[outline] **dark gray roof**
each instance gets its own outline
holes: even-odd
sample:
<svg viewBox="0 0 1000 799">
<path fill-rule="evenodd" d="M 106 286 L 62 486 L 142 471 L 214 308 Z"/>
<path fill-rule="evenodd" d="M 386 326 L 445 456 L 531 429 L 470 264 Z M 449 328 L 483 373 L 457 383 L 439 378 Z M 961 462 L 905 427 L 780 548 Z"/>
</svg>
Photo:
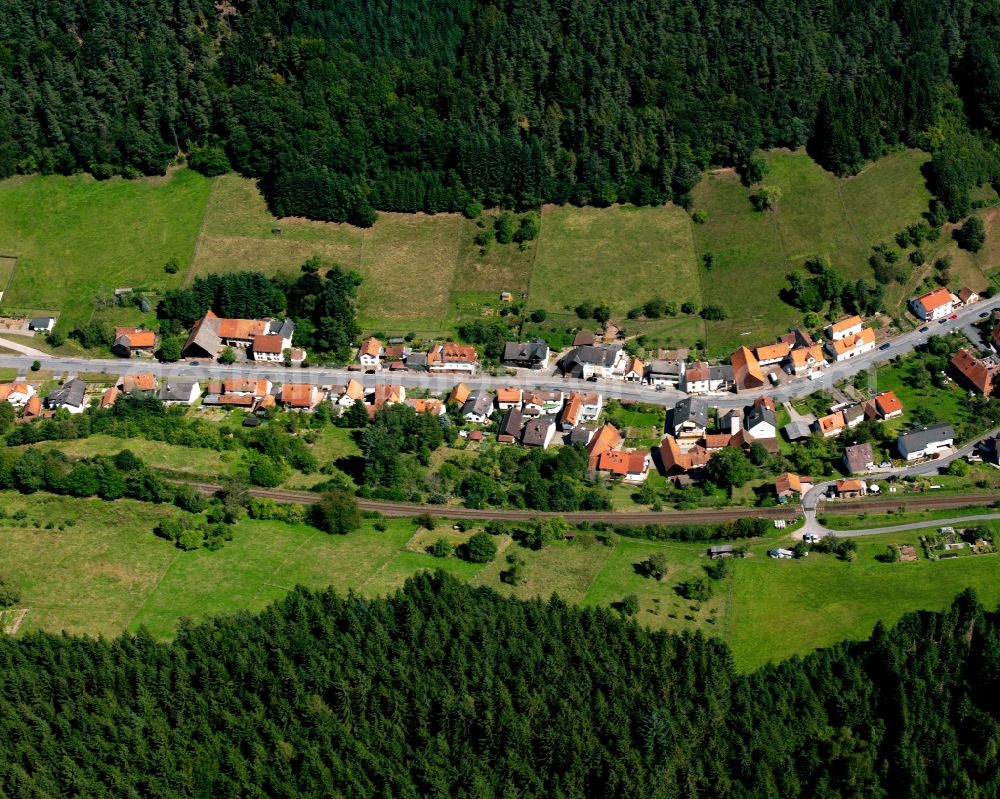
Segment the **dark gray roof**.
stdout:
<svg viewBox="0 0 1000 799">
<path fill-rule="evenodd" d="M 55 317 L 38 317 L 29 319 L 29 328 L 42 327 L 47 327 L 51 323 L 55 321 Z"/>
<path fill-rule="evenodd" d="M 661 360 L 652 360 L 647 367 L 647 373 L 650 375 L 681 375 L 683 364 L 679 361 Z"/>
<path fill-rule="evenodd" d="M 618 353 L 621 349 L 621 345 L 602 346 L 579 346 L 569 351 L 560 362 L 560 367 L 563 373 L 568 373 L 578 377 L 582 372 L 583 365 L 588 364 L 596 366 L 609 367 L 613 365 Z"/>
<path fill-rule="evenodd" d="M 506 411 L 501 422 L 499 431 L 499 435 L 509 435 L 516 438 L 520 435 L 523 424 L 523 416 L 522 411 L 518 408 L 511 408 Z"/>
<path fill-rule="evenodd" d="M 710 380 L 723 380 L 729 382 L 734 381 L 732 365 L 719 365 L 717 366 L 710 366 L 709 370 Z"/>
<path fill-rule="evenodd" d="M 864 414 L 864 410 L 863 406 L 859 404 L 855 404 L 843 409 L 843 412 L 845 420 L 848 424 L 859 418 L 863 418 Z"/>
<path fill-rule="evenodd" d="M 522 444 L 529 446 L 542 446 L 545 442 L 550 430 L 555 424 L 555 420 L 549 417 L 539 419 L 531 420 L 525 425 L 522 436 Z"/>
<path fill-rule="evenodd" d="M 77 378 L 73 378 L 65 382 L 63 386 L 49 393 L 45 401 L 45 405 L 50 408 L 56 408 L 64 406 L 80 407 L 83 403 L 87 385 L 81 380 Z"/>
<path fill-rule="evenodd" d="M 405 361 L 408 368 L 427 368 L 427 352 L 411 352 L 406 356 Z"/>
<path fill-rule="evenodd" d="M 503 353 L 502 360 L 519 362 L 544 360 L 548 356 L 549 350 L 548 346 L 542 339 L 537 339 L 530 342 L 509 342 L 505 343 Z"/>
<path fill-rule="evenodd" d="M 184 356 L 200 354 L 189 352 L 191 348 L 196 347 L 209 356 L 213 357 L 222 346 L 222 340 L 219 334 L 219 327 L 220 319 L 206 316 L 196 322 L 183 348 Z"/>
<path fill-rule="evenodd" d="M 592 426 L 578 425 L 573 428 L 568 437 L 568 443 L 585 445 L 589 443 L 591 439 L 596 432 L 596 428 Z"/>
<path fill-rule="evenodd" d="M 159 388 L 158 396 L 161 401 L 188 401 L 192 393 L 193 387 L 198 384 L 194 381 L 168 381 Z"/>
<path fill-rule="evenodd" d="M 675 404 L 673 411 L 672 424 L 675 429 L 685 423 L 690 422 L 702 428 L 707 427 L 707 404 L 700 400 L 692 397 L 689 397 Z"/>
<path fill-rule="evenodd" d="M 937 424 L 929 427 L 901 432 L 898 438 L 898 442 L 901 447 L 904 443 L 909 451 L 922 450 L 932 443 L 954 438 L 954 430 L 950 424 Z"/>
<path fill-rule="evenodd" d="M 810 437 L 811 433 L 809 424 L 799 421 L 794 421 L 785 426 L 783 430 L 786 437 L 789 441 L 792 441 Z"/>
<path fill-rule="evenodd" d="M 472 394 L 462 407 L 460 412 L 464 416 L 470 414 L 474 414 L 480 416 L 490 416 L 495 397 L 490 393 L 485 391 L 479 391 Z"/>
<path fill-rule="evenodd" d="M 754 404 L 750 409 L 745 418 L 745 426 L 748 430 L 763 422 L 768 423 L 772 426 L 776 426 L 776 417 L 774 412 L 766 406 Z"/>
<path fill-rule="evenodd" d="M 281 320 L 273 319 L 269 321 L 266 330 L 266 334 L 273 335 L 279 335 L 283 338 L 291 340 L 294 334 L 295 326 L 291 319 L 285 319 Z"/>
</svg>

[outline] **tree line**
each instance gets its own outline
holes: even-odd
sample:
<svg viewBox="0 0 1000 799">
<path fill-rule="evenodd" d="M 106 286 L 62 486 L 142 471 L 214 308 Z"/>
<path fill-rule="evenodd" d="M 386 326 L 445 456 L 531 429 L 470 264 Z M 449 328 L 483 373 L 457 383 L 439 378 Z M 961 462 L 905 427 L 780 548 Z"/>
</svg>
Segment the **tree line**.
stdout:
<svg viewBox="0 0 1000 799">
<path fill-rule="evenodd" d="M 866 3 L 784 0 L 762 5 L 733 0 L 617 0 L 571 3 L 554 0 L 520 0 L 317 4 L 267 0 L 248 4 L 217 4 L 207 0 L 178 0 L 167 9 L 153 0 L 11 0 L 0 22 L 0 176 L 22 173 L 160 174 L 183 151 L 192 167 L 213 175 L 231 168 L 258 178 L 273 212 L 370 225 L 378 210 L 436 212 L 484 205 L 529 208 L 544 202 L 585 204 L 691 202 L 691 191 L 706 166 L 733 165 L 752 181 L 756 148 L 807 146 L 821 164 L 839 174 L 854 174 L 865 162 L 903 144 L 943 152 L 931 168 L 950 213 L 961 215 L 977 160 L 946 141 L 970 135 L 990 151 L 1000 128 L 1000 24 L 996 0 L 875 0 Z"/>
<path fill-rule="evenodd" d="M 172 643 L 157 642 L 145 630 L 110 640 L 31 632 L 19 638 L 0 637 L 4 690 L 0 694 L 0 793 L 11 796 L 347 796 L 524 797 L 712 797 L 959 796 L 984 799 L 1000 791 L 997 759 L 991 756 L 1000 739 L 995 681 L 1000 662 L 1000 620 L 966 592 L 942 613 L 911 613 L 890 629 L 878 624 L 867 641 L 844 643 L 747 674 L 736 674 L 728 647 L 715 638 L 650 631 L 605 608 L 573 608 L 560 599 L 520 601 L 437 574 L 422 573 L 392 595 L 378 600 L 299 588 L 256 616 L 246 612 L 182 626 Z"/>
</svg>

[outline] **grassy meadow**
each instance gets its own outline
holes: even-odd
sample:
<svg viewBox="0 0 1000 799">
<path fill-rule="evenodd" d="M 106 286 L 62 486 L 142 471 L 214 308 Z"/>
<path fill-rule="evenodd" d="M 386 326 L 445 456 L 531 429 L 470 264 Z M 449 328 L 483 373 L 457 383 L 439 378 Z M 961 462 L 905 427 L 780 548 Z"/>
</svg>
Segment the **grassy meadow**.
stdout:
<svg viewBox="0 0 1000 799">
<path fill-rule="evenodd" d="M 943 608 L 957 592 L 971 585 L 988 606 L 1000 602 L 1000 559 L 994 556 L 966 557 L 954 561 L 883 564 L 873 559 L 891 543 L 918 543 L 918 532 L 859 538 L 858 558 L 849 564 L 818 553 L 800 561 L 773 561 L 765 553 L 779 538 L 753 545 L 751 557 L 733 562 L 732 576 L 713 583 L 713 596 L 703 603 L 684 600 L 675 590 L 680 582 L 705 573 L 705 545 L 647 541 L 581 532 L 574 541 L 561 541 L 535 552 L 501 536 L 499 557 L 486 566 L 430 556 L 425 549 L 440 536 L 458 544 L 474 531 L 454 532 L 443 522 L 433 531 L 419 529 L 410 519 L 387 519 L 381 532 L 367 519 L 360 530 L 347 536 L 329 536 L 304 525 L 244 520 L 221 550 L 183 552 L 152 533 L 155 523 L 173 509 L 125 500 L 115 502 L 2 492 L 0 496 L 0 558 L 4 572 L 22 591 L 21 607 L 30 608 L 21 633 L 39 629 L 110 636 L 145 626 L 157 637 L 170 638 L 181 619 L 261 609 L 299 584 L 314 588 L 333 587 L 375 597 L 393 591 L 418 570 L 443 568 L 465 581 L 524 598 L 557 594 L 566 601 L 586 606 L 615 604 L 632 592 L 639 598 L 638 622 L 674 633 L 698 628 L 731 644 L 739 668 L 746 670 L 848 638 L 865 638 L 878 620 L 891 623 L 910 610 Z M 641 575 L 635 566 L 657 551 L 667 557 L 669 573 L 661 582 Z M 524 560 L 524 583 L 512 588 L 499 580 L 510 552 Z M 28 517 L 18 521 L 11 517 L 22 508 Z"/>
<path fill-rule="evenodd" d="M 190 263 L 210 188 L 210 181 L 184 168 L 162 178 L 148 178 L 130 181 L 118 178 L 99 182 L 85 175 L 16 177 L 0 182 L 0 254 L 17 257 L 18 263 L 3 298 L 3 310 L 59 312 L 66 330 L 89 319 L 93 311 L 92 298 L 100 293 L 110 294 L 118 287 L 162 288 L 180 285 L 185 267 Z M 176 258 L 182 272 L 171 276 L 163 270 L 168 259 Z"/>
<path fill-rule="evenodd" d="M 582 324 L 572 311 L 580 302 L 608 303 L 619 322 L 629 309 L 657 296 L 676 303 L 717 304 L 728 310 L 728 320 L 705 322 L 695 315 L 624 322 L 627 334 L 644 335 L 650 346 L 684 346 L 703 340 L 712 354 L 724 354 L 740 343 L 762 343 L 800 319 L 779 297 L 787 273 L 815 254 L 827 257 L 848 277 L 868 276 L 869 247 L 919 219 L 929 200 L 919 171 L 926 154 L 902 150 L 866 167 L 858 176 L 842 180 L 824 171 L 803 152 L 775 151 L 764 154 L 769 170 L 763 182 L 781 193 L 775 210 L 759 214 L 751 208 L 748 190 L 731 169 L 707 173 L 694 189 L 694 210 L 706 214 L 705 224 L 694 224 L 689 214 L 676 206 L 587 208 L 545 206 L 537 240 L 524 244 L 476 246 L 476 233 L 496 220 L 494 210 L 473 221 L 456 214 L 382 214 L 371 228 L 271 216 L 254 181 L 230 174 L 208 180 L 183 168 L 164 178 L 98 181 L 86 176 L 17 177 L 0 182 L 0 285 L 11 282 L 3 299 L 4 310 L 61 312 L 67 328 L 92 317 L 94 296 L 122 285 L 138 285 L 157 290 L 189 282 L 198 275 L 244 269 L 293 274 L 306 259 L 316 254 L 364 275 L 359 297 L 361 325 L 368 331 L 399 335 L 412 332 L 424 337 L 449 335 L 460 320 L 496 314 L 501 291 L 509 291 L 530 310 L 545 308 L 550 319 L 542 325 L 526 325 L 525 335 L 542 333 L 554 341 L 566 340 L 566 331 Z M 936 247 L 953 256 L 953 281 L 981 288 L 1000 263 L 1000 224 L 985 210 L 989 239 L 983 252 L 974 256 L 958 251 L 945 235 Z M 98 311 L 113 324 L 134 324 L 144 320 L 133 308 Z M 162 264 L 176 257 L 181 272 L 167 276 Z M 890 299 L 900 301 L 913 286 L 893 287 Z M 916 284 L 930 266 L 913 270 Z M 709 270 L 702 260 L 708 253 L 715 259 Z"/>
</svg>

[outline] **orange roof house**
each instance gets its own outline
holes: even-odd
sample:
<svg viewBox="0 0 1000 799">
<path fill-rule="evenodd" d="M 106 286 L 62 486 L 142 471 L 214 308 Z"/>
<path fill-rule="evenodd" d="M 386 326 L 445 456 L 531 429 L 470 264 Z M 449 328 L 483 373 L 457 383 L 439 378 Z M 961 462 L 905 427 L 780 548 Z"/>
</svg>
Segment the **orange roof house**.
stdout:
<svg viewBox="0 0 1000 799">
<path fill-rule="evenodd" d="M 463 404 L 468 400 L 471 395 L 471 390 L 464 383 L 460 383 L 454 386 L 447 399 L 447 402 L 454 402 L 461 406 Z"/>
<path fill-rule="evenodd" d="M 846 428 L 846 420 L 842 411 L 838 411 L 827 416 L 821 417 L 815 422 L 816 428 L 824 437 L 831 437 L 839 434 Z"/>
<path fill-rule="evenodd" d="M 658 450 L 664 474 L 670 475 L 680 472 L 687 472 L 704 467 L 714 454 L 701 445 L 696 445 L 684 453 L 672 435 L 666 435 L 662 440 Z"/>
<path fill-rule="evenodd" d="M 564 430 L 575 426 L 580 421 L 583 405 L 583 398 L 581 394 L 577 393 L 572 393 L 564 406 L 561 417 L 561 424 Z"/>
<path fill-rule="evenodd" d="M 125 374 L 118 385 L 124 393 L 129 394 L 138 391 L 152 391 L 156 389 L 158 384 L 156 376 L 151 373 Z"/>
<path fill-rule="evenodd" d="M 786 472 L 779 475 L 775 478 L 775 487 L 776 493 L 779 499 L 783 499 L 787 498 L 793 494 L 802 494 L 810 489 L 812 485 L 811 478 L 799 476 L 790 472 Z"/>
<path fill-rule="evenodd" d="M 154 349 L 157 337 L 155 331 L 140 329 L 133 327 L 115 327 L 115 339 L 118 340 L 123 336 L 127 337 L 127 344 L 130 349 Z"/>
<path fill-rule="evenodd" d="M 364 341 L 359 350 L 359 358 L 363 356 L 374 358 L 377 358 L 383 350 L 383 343 L 374 337 L 370 337 Z"/>
<path fill-rule="evenodd" d="M 373 401 L 373 406 L 376 410 L 387 404 L 397 404 L 405 401 L 405 390 L 402 386 L 393 384 L 380 384 L 375 386 Z"/>
<path fill-rule="evenodd" d="M 439 399 L 428 399 L 418 398 L 405 401 L 409 405 L 419 414 L 440 415 L 443 413 L 443 405 Z"/>
<path fill-rule="evenodd" d="M 643 475 L 648 467 L 648 452 L 638 451 L 625 452 L 618 450 L 607 450 L 598 456 L 595 468 L 597 472 L 606 472 L 615 477 L 625 477 L 629 475 Z"/>
<path fill-rule="evenodd" d="M 870 328 L 863 328 L 860 333 L 851 335 L 829 342 L 827 346 L 832 348 L 834 356 L 838 358 L 852 351 L 875 345 L 875 332 Z"/>
<path fill-rule="evenodd" d="M 267 327 L 267 322 L 262 320 L 220 318 L 219 323 L 218 334 L 223 340 L 251 341 L 254 337 L 263 335 Z"/>
<path fill-rule="evenodd" d="M 861 326 L 863 322 L 862 318 L 856 314 L 842 319 L 830 325 L 828 329 L 831 338 L 835 338 L 842 335 L 852 329 Z"/>
<path fill-rule="evenodd" d="M 791 351 L 791 345 L 785 342 L 779 342 L 774 344 L 757 347 L 754 352 L 754 354 L 759 363 L 775 363 L 779 362 L 788 356 Z"/>
<path fill-rule="evenodd" d="M 253 338 L 253 350 L 258 353 L 262 353 L 279 355 L 283 352 L 285 339 L 279 335 L 259 335 Z"/>
<path fill-rule="evenodd" d="M 951 293 L 947 288 L 941 287 L 933 291 L 911 300 L 911 306 L 918 316 L 925 320 L 940 316 L 942 312 L 938 310 L 947 307 L 947 312 L 949 312 L 953 302 Z"/>
<path fill-rule="evenodd" d="M 763 387 L 766 381 L 757 359 L 747 347 L 740 347 L 731 355 L 731 363 L 737 391 L 754 389 Z"/>
<path fill-rule="evenodd" d="M 887 391 L 876 395 L 874 398 L 877 412 L 884 419 L 889 419 L 901 415 L 903 410 L 903 405 L 895 393 L 891 391 Z"/>
<path fill-rule="evenodd" d="M 496 401 L 499 406 L 514 404 L 520 404 L 523 396 L 522 388 L 512 387 L 498 389 L 496 395 Z"/>
<path fill-rule="evenodd" d="M 222 383 L 223 393 L 237 393 L 252 394 L 256 396 L 263 396 L 269 392 L 269 381 L 263 379 L 227 378 Z"/>
<path fill-rule="evenodd" d="M 106 408 L 112 406 L 116 401 L 119 395 L 119 389 L 116 387 L 107 388 L 102 395 L 100 402 L 100 408 Z"/>
<path fill-rule="evenodd" d="M 343 396 L 355 401 L 363 401 L 365 396 L 364 388 L 360 382 L 352 378 L 350 379 L 346 385 Z"/>
<path fill-rule="evenodd" d="M 991 359 L 979 359 L 963 347 L 956 352 L 949 365 L 962 382 L 985 396 L 989 396 L 993 393 L 994 382 L 998 369 L 996 362 Z"/>
<path fill-rule="evenodd" d="M 319 393 L 316 386 L 309 384 L 301 384 L 287 383 L 282 386 L 281 390 L 280 401 L 285 405 L 294 409 L 312 409 L 319 402 Z"/>
<path fill-rule="evenodd" d="M 29 421 L 40 416 L 42 409 L 42 401 L 39 395 L 36 393 L 29 398 L 25 406 L 21 419 L 24 421 Z M 116 389 L 108 389 L 114 391 Z"/>
<path fill-rule="evenodd" d="M 603 453 L 620 448 L 622 440 L 620 431 L 613 425 L 609 424 L 605 424 L 590 441 L 586 448 L 589 456 L 589 463 L 591 470 L 597 467 L 598 460 Z"/>
</svg>

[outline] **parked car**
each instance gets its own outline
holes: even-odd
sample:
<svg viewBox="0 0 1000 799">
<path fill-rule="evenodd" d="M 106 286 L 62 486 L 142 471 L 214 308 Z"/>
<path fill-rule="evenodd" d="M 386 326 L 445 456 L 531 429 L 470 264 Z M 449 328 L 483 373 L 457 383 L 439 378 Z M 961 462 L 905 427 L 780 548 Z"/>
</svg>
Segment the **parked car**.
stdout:
<svg viewBox="0 0 1000 799">
<path fill-rule="evenodd" d="M 918 332 L 922 333 L 926 333 L 929 329 L 929 327 L 928 326 L 924 326 L 920 328 Z"/>
<path fill-rule="evenodd" d="M 890 342 L 886 342 L 878 348 L 883 351 L 888 349 L 892 346 Z"/>
<path fill-rule="evenodd" d="M 989 312 L 988 311 L 984 311 L 979 314 L 979 318 L 985 318 L 989 316 Z"/>
<path fill-rule="evenodd" d="M 958 315 L 956 314 L 951 314 L 949 317 L 950 320 L 956 320 L 958 317 Z"/>
</svg>

